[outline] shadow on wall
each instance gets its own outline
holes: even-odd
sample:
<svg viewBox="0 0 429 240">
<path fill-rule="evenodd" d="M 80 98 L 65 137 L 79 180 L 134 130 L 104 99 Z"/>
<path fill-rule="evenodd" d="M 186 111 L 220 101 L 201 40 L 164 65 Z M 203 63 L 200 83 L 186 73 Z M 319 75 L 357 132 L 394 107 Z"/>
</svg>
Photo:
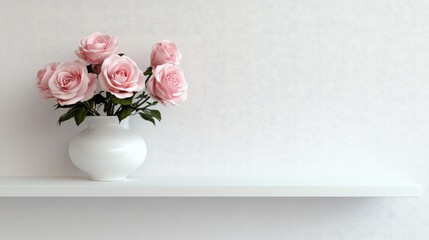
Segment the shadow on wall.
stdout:
<svg viewBox="0 0 429 240">
<path fill-rule="evenodd" d="M 379 215 L 389 219 L 397 217 L 392 212 L 396 205 L 387 203 L 392 200 L 385 198 L 2 198 L 0 202 L 0 212 L 5 213 L 0 216 L 0 237 L 10 234 L 24 236 L 50 225 L 50 231 L 42 234 L 51 237 L 74 236 L 69 234 L 71 229 L 61 230 L 69 225 L 78 230 L 80 236 L 106 237 L 110 239 L 113 229 L 117 236 L 137 237 L 142 234 L 147 237 L 151 236 L 157 239 L 189 239 L 197 235 L 215 239 L 220 236 L 224 239 L 234 239 L 234 236 L 239 236 L 243 239 L 256 239 L 273 235 L 277 239 L 283 237 L 296 237 L 308 236 L 340 236 L 345 237 L 354 231 L 358 231 L 357 226 L 364 231 L 371 231 L 378 227 L 373 218 L 374 212 L 383 212 Z M 17 226 L 24 225 L 29 226 L 28 231 L 16 231 Z M 414 204 L 401 199 L 397 204 Z M 385 229 L 393 228 L 386 219 Z M 60 224 L 61 228 L 51 227 L 52 223 Z M 13 215 L 9 210 L 14 208 Z"/>
</svg>

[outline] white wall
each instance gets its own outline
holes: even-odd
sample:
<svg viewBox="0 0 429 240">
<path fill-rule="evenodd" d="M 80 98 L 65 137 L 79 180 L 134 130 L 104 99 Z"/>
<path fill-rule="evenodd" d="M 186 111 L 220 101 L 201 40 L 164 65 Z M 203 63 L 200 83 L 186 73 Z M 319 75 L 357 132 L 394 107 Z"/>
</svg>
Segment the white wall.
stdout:
<svg viewBox="0 0 429 240">
<path fill-rule="evenodd" d="M 56 121 L 61 112 L 51 110 L 54 103 L 41 100 L 35 88 L 35 73 L 48 62 L 72 60 L 79 40 L 94 31 L 101 31 L 118 37 L 122 51 L 136 60 L 142 68 L 146 68 L 151 45 L 158 40 L 169 39 L 177 43 L 184 57 L 181 63 L 190 86 L 188 101 L 177 107 L 161 108 L 163 120 L 156 128 L 138 119 L 132 119 L 132 126 L 148 143 L 149 151 L 146 161 L 133 175 L 402 175 L 424 185 L 424 192 L 429 191 L 429 112 L 429 2 L 404 0 L 304 1 L 279 0 L 249 1 L 101 1 L 97 0 L 47 1 L 1 1 L 0 6 L 0 73 L 1 141 L 0 176 L 21 175 L 82 175 L 68 160 L 67 149 L 69 140 L 83 128 L 74 126 L 72 122 L 56 127 Z M 300 239 L 429 239 L 429 198 L 425 196 L 421 198 L 337 199 L 333 198 L 300 199 L 242 199 L 154 198 L 108 199 L 104 198 L 0 199 L 0 239 Z"/>
</svg>

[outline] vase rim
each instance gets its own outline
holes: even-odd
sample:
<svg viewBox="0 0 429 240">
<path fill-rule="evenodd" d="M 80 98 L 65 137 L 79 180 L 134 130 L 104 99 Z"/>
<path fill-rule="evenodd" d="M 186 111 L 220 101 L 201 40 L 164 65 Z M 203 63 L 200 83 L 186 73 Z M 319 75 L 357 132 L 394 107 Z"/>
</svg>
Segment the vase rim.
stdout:
<svg viewBox="0 0 429 240">
<path fill-rule="evenodd" d="M 117 118 L 117 116 L 87 116 L 87 118 L 107 118 L 105 119 L 110 118 Z M 128 118 L 129 117 L 125 118 L 128 119 Z"/>
<path fill-rule="evenodd" d="M 118 126 L 126 128 L 128 128 L 129 124 L 129 118 L 126 118 L 124 119 L 119 123 L 118 117 L 116 116 L 87 116 L 86 119 L 87 119 L 88 127 L 93 128 L 97 126 L 103 125 L 106 126 L 106 125 L 113 126 Z"/>
</svg>

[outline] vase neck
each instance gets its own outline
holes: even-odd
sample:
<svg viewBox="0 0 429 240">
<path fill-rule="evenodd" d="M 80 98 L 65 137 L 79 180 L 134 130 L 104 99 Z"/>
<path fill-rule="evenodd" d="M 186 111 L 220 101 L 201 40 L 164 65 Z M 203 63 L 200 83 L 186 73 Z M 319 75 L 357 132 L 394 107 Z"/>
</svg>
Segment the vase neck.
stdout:
<svg viewBox="0 0 429 240">
<path fill-rule="evenodd" d="M 122 120 L 120 124 L 119 121 L 117 117 L 115 116 L 88 116 L 86 119 L 88 123 L 88 127 L 89 129 L 93 129 L 101 127 L 119 127 L 127 129 L 129 128 L 129 119 L 127 118 L 123 120 Z"/>
</svg>

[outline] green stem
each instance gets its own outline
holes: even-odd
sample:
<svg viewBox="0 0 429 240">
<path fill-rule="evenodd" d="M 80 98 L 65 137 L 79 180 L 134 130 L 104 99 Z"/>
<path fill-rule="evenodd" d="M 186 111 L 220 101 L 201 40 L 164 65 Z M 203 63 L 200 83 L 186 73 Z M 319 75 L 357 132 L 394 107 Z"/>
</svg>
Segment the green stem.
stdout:
<svg viewBox="0 0 429 240">
<path fill-rule="evenodd" d="M 94 117 L 94 115 L 99 116 L 101 115 L 96 111 L 97 110 L 92 109 L 88 102 L 82 102 L 82 104 Z"/>
<path fill-rule="evenodd" d="M 122 109 L 122 106 L 121 106 L 115 111 L 114 115 L 117 116 L 118 112 Z"/>
<path fill-rule="evenodd" d="M 112 101 L 109 109 L 108 117 L 109 116 L 114 116 L 114 111 L 115 105 Z"/>
<path fill-rule="evenodd" d="M 154 106 L 159 102 L 155 101 L 151 103 L 147 103 L 149 104 L 141 109 L 144 110 L 148 108 L 149 107 Z"/>
<path fill-rule="evenodd" d="M 147 83 L 150 78 L 153 74 L 152 71 L 148 76 L 146 80 L 145 81 L 145 85 L 147 85 Z"/>
<path fill-rule="evenodd" d="M 107 92 L 106 93 L 106 102 L 107 100 L 105 111 L 107 116 L 113 116 L 114 109 L 114 105 L 116 105 L 112 102 L 111 97 L 111 93 Z"/>
<path fill-rule="evenodd" d="M 150 98 L 150 96 L 148 96 L 145 98 L 140 99 L 137 103 L 137 107 L 141 106 L 143 104 L 149 100 Z M 139 102 L 142 101 L 143 100 L 143 102 Z"/>
</svg>

